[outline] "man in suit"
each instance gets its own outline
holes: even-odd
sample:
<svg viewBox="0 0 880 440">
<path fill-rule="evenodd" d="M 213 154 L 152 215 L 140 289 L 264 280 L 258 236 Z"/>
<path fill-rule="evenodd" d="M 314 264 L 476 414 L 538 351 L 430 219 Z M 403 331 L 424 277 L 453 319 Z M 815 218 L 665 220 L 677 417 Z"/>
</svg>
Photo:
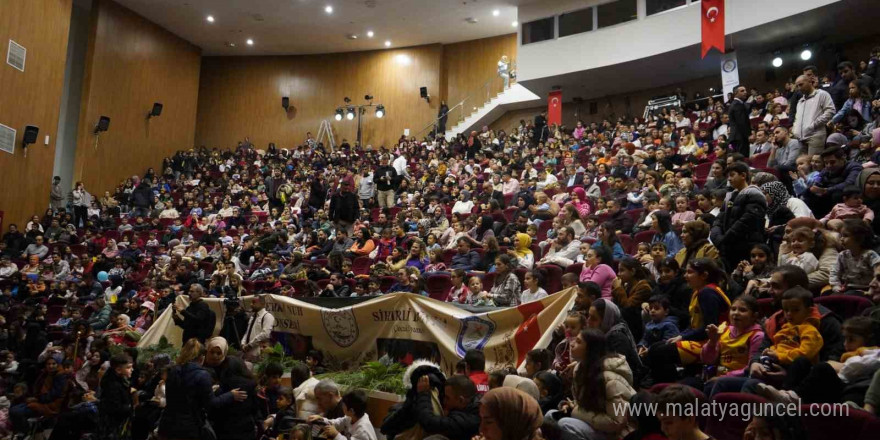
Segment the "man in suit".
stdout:
<svg viewBox="0 0 880 440">
<path fill-rule="evenodd" d="M 751 134 L 751 128 L 749 118 L 749 111 L 745 104 L 748 93 L 747 89 L 743 86 L 739 85 L 734 88 L 734 95 L 729 112 L 729 129 L 728 138 L 731 144 L 735 147 L 736 151 L 748 158 L 750 150 L 749 138 Z"/>
<path fill-rule="evenodd" d="M 623 177 L 632 179 L 637 177 L 638 172 L 638 168 L 635 164 L 631 156 L 623 156 L 621 160 L 622 160 L 622 165 L 615 168 L 614 177 Z"/>
</svg>

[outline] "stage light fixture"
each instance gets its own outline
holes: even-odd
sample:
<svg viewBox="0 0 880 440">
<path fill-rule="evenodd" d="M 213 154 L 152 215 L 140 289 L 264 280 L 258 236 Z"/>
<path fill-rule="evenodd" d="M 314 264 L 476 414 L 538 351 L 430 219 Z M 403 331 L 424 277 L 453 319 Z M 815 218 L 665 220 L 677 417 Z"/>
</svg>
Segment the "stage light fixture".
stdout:
<svg viewBox="0 0 880 440">
<path fill-rule="evenodd" d="M 381 118 L 384 117 L 385 113 L 385 109 L 383 104 L 382 106 L 381 104 L 376 107 L 376 113 L 375 113 L 377 118 Z"/>
<path fill-rule="evenodd" d="M 213 16 L 212 15 L 208 15 L 206 18 L 206 19 L 209 23 L 213 23 L 215 20 Z"/>
<path fill-rule="evenodd" d="M 781 67 L 783 63 L 783 62 L 782 58 L 777 56 L 772 61 L 772 65 L 777 68 Z"/>
<path fill-rule="evenodd" d="M 807 49 L 805 49 L 801 52 L 800 56 L 802 60 L 806 61 L 811 59 L 812 58 L 812 54 L 811 50 Z"/>
<path fill-rule="evenodd" d="M 367 35 L 368 38 L 370 38 L 374 37 L 374 32 L 371 30 L 369 30 L 366 35 Z"/>
<path fill-rule="evenodd" d="M 353 106 L 349 106 L 346 111 L 346 112 L 345 116 L 347 120 L 353 120 L 356 116 L 355 112 L 355 108 Z"/>
<path fill-rule="evenodd" d="M 341 121 L 343 118 L 344 111 L 343 108 L 340 107 L 336 109 L 334 118 L 335 118 L 336 121 Z"/>
</svg>

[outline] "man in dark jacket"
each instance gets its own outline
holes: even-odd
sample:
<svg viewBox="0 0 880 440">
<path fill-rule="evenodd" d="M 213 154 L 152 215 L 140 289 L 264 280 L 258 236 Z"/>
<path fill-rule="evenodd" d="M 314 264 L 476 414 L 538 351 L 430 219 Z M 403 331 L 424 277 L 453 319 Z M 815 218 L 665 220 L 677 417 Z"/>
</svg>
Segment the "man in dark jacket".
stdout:
<svg viewBox="0 0 880 440">
<path fill-rule="evenodd" d="M 337 227 L 345 230 L 351 232 L 352 225 L 357 218 L 359 211 L 359 203 L 356 195 L 351 190 L 351 184 L 347 181 L 343 181 L 341 185 L 341 191 L 337 193 L 332 197 L 330 205 L 329 214 L 330 219 L 335 223 Z"/>
<path fill-rule="evenodd" d="M 132 213 L 132 217 L 142 216 L 145 217 L 149 217 L 153 200 L 153 192 L 151 188 L 148 179 L 144 179 L 140 183 L 132 192 L 132 205 L 134 209 Z"/>
<path fill-rule="evenodd" d="M 767 207 L 767 202 L 764 193 L 757 187 L 749 184 L 749 166 L 742 162 L 736 162 L 727 169 L 729 185 L 734 188 L 733 192 L 729 193 L 724 206 L 713 224 L 710 235 L 711 241 L 719 251 L 728 271 L 732 270 L 742 261 L 749 261 L 751 248 L 756 244 L 764 242 L 765 218 Z"/>
<path fill-rule="evenodd" d="M 204 288 L 198 284 L 192 284 L 189 289 L 190 305 L 184 309 L 178 304 L 174 305 L 175 312 L 172 317 L 176 325 L 183 328 L 183 339 L 184 343 L 192 338 L 196 338 L 202 343 L 213 334 L 216 319 L 214 313 L 202 299 L 204 295 Z"/>
<path fill-rule="evenodd" d="M 419 380 L 417 387 L 418 394 L 417 403 L 417 420 L 420 426 L 429 434 L 441 435 L 451 440 L 469 440 L 478 433 L 481 419 L 479 413 L 479 401 L 476 397 L 476 386 L 468 377 L 459 375 L 451 377 L 445 381 L 443 408 L 446 415 L 435 415 L 433 410 L 430 381 L 428 375 L 424 375 Z"/>
<path fill-rule="evenodd" d="M 468 238 L 463 237 L 458 240 L 457 245 L 458 251 L 452 258 L 450 266 L 451 269 L 461 269 L 466 271 L 470 271 L 476 268 L 480 261 L 480 257 L 478 253 L 472 250 Z"/>
<path fill-rule="evenodd" d="M 121 434 L 126 423 L 133 413 L 134 405 L 130 381 L 133 369 L 132 359 L 128 355 L 120 354 L 110 359 L 110 367 L 101 379 L 98 408 L 99 420 L 99 439 L 113 439 L 122 438 Z"/>
<path fill-rule="evenodd" d="M 749 156 L 749 137 L 751 133 L 751 127 L 749 117 L 749 111 L 745 104 L 745 100 L 748 94 L 747 89 L 741 85 L 734 88 L 734 97 L 731 103 L 729 111 L 729 128 L 728 137 L 729 141 L 736 149 L 736 151 L 747 157 Z"/>
<path fill-rule="evenodd" d="M 804 200 L 818 219 L 825 216 L 835 204 L 842 202 L 843 190 L 847 187 L 857 185 L 858 178 L 863 168 L 862 163 L 855 161 L 847 161 L 845 151 L 839 147 L 830 147 L 822 151 L 821 157 L 824 163 L 825 167 L 820 173 L 818 181 L 803 194 Z"/>
<path fill-rule="evenodd" d="M 630 234 L 633 228 L 634 222 L 627 212 L 622 209 L 618 200 L 614 199 L 609 199 L 606 203 L 606 209 L 609 216 L 606 222 L 611 225 L 612 231 L 616 232 L 618 231 L 624 234 Z"/>
</svg>

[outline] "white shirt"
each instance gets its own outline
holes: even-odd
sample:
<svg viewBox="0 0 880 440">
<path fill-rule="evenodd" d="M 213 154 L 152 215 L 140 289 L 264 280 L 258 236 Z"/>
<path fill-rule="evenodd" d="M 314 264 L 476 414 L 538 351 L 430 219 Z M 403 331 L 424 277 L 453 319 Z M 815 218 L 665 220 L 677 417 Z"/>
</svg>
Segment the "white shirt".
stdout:
<svg viewBox="0 0 880 440">
<path fill-rule="evenodd" d="M 811 210 L 804 201 L 795 197 L 790 197 L 786 203 L 786 207 L 793 213 L 795 217 L 800 217 L 815 218 Z"/>
<path fill-rule="evenodd" d="M 377 440 L 377 436 L 369 418 L 369 415 L 365 413 L 358 421 L 352 424 L 348 416 L 326 421 L 340 432 L 333 440 Z"/>
<path fill-rule="evenodd" d="M 241 342 L 243 346 L 246 344 L 251 346 L 247 354 L 257 355 L 259 352 L 259 343 L 270 339 L 275 323 L 275 317 L 264 308 L 263 308 L 250 317 Z"/>
<path fill-rule="evenodd" d="M 539 300 L 548 296 L 547 292 L 542 288 L 539 287 L 537 291 L 533 293 L 528 289 L 524 290 L 521 294 L 521 298 L 520 303 L 526 303 L 531 302 Z"/>
<path fill-rule="evenodd" d="M 400 155 L 392 162 L 392 166 L 395 170 L 399 176 L 403 176 L 407 175 L 407 162 L 406 158 L 402 155 Z"/>
</svg>

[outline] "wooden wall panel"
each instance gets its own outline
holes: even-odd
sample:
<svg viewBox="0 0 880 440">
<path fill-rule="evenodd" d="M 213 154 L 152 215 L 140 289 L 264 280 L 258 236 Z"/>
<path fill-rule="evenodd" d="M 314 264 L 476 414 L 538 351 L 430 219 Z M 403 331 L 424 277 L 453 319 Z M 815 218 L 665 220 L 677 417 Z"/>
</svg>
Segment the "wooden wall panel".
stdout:
<svg viewBox="0 0 880 440">
<path fill-rule="evenodd" d="M 3 220 L 4 232 L 8 223 L 18 223 L 23 229 L 22 221 L 34 214 L 42 214 L 48 206 L 61 98 L 63 90 L 65 64 L 72 0 L 0 0 L 0 77 L 0 123 L 18 130 L 15 155 L 0 151 L 0 208 L 6 214 Z M 27 48 L 25 72 L 20 71 L 5 63 L 10 38 Z M 26 158 L 20 144 L 26 124 L 40 127 L 38 143 L 30 146 Z M 44 146 L 45 135 L 50 135 L 49 146 Z"/>
<path fill-rule="evenodd" d="M 414 136 L 436 116 L 439 101 L 433 99 L 430 104 L 419 97 L 419 87 L 424 86 L 437 91 L 442 51 L 440 44 L 408 48 L 341 54 L 306 56 L 230 57 L 204 57 L 202 63 L 196 136 L 196 145 L 230 148 L 247 136 L 259 148 L 265 148 L 272 141 L 281 149 L 301 144 L 308 131 L 316 136 L 322 119 L 330 121 L 338 145 L 344 138 L 353 144 L 356 137 L 357 120 L 336 122 L 333 118 L 336 107 L 343 105 L 343 98 L 349 96 L 355 104 L 364 103 L 363 96 L 368 93 L 374 96 L 374 103 L 385 105 L 387 114 L 383 119 L 376 119 L 374 109 L 368 109 L 363 118 L 363 144 L 392 145 L 408 127 Z M 291 110 L 286 113 L 280 104 L 283 96 L 290 97 Z"/>
<path fill-rule="evenodd" d="M 441 90 L 441 97 L 446 100 L 451 109 L 459 102 L 479 91 L 479 97 L 468 102 L 465 110 L 468 115 L 474 106 L 479 107 L 486 101 L 487 93 L 490 98 L 502 91 L 503 85 L 502 79 L 497 76 L 497 63 L 503 54 L 515 62 L 517 51 L 517 34 L 510 34 L 501 36 L 468 41 L 444 46 L 443 69 L 443 81 L 446 90 Z M 460 113 L 456 109 L 450 119 L 450 127 L 453 119 L 459 117 Z M 487 92 L 482 86 L 491 80 Z"/>
<path fill-rule="evenodd" d="M 135 174 L 142 175 L 147 167 L 159 167 L 164 157 L 193 146 L 199 86 L 200 49 L 110 0 L 96 0 L 92 8 L 91 31 L 87 53 L 74 173 L 75 181 L 81 180 L 90 193 L 101 195 L 103 191 L 112 190 L 122 179 Z M 111 118 L 109 131 L 101 134 L 97 146 L 93 129 L 101 114 Z M 163 115 L 147 120 L 146 116 L 155 101 L 164 104 Z"/>
</svg>

